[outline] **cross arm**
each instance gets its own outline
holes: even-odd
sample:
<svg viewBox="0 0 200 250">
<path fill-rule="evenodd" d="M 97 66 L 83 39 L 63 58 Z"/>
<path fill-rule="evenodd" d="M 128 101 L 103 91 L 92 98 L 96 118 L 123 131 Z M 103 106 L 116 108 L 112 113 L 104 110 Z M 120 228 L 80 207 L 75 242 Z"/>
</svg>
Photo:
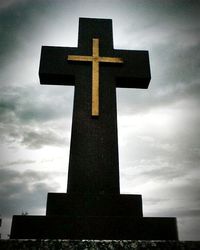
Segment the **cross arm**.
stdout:
<svg viewBox="0 0 200 250">
<path fill-rule="evenodd" d="M 67 61 L 67 56 L 70 54 L 75 54 L 77 49 L 78 48 L 60 47 L 42 46 L 40 62 L 39 73 L 40 82 L 41 84 L 64 85 L 74 85 L 75 83 L 75 67 Z"/>
<path fill-rule="evenodd" d="M 115 50 L 115 56 L 122 58 L 124 62 L 122 66 L 117 69 L 116 76 L 116 85 L 117 87 L 138 88 L 144 88 L 142 89 L 148 88 L 151 77 L 149 59 L 148 51 L 144 51 L 122 50 Z"/>
</svg>

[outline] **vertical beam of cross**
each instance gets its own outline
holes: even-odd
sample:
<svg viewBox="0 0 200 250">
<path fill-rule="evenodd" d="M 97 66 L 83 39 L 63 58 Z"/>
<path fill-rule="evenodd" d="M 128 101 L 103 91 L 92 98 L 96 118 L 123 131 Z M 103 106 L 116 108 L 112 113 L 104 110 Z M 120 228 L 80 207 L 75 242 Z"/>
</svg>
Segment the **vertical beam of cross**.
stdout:
<svg viewBox="0 0 200 250">
<path fill-rule="evenodd" d="M 78 41 L 78 47 L 58 47 L 46 46 L 42 47 L 39 75 L 41 84 L 62 85 L 75 86 L 74 97 L 74 103 L 70 152 L 67 192 L 70 194 L 79 193 L 87 194 L 91 193 L 100 194 L 120 194 L 117 126 L 116 88 L 140 88 L 147 89 L 151 78 L 150 73 L 149 57 L 147 51 L 119 50 L 113 48 L 112 24 L 112 20 L 87 19 L 81 18 L 80 21 Z M 98 70 L 93 80 L 92 73 L 94 70 L 93 60 L 98 62 L 96 65 Z M 96 94 L 92 93 L 92 85 L 96 85 L 98 90 Z M 96 105 L 97 107 L 96 111 L 93 110 Z M 96 101 L 92 103 L 92 99 Z"/>
<path fill-rule="evenodd" d="M 91 115 L 94 117 L 100 116 L 99 115 L 99 62 L 110 63 L 123 63 L 123 59 L 122 58 L 114 57 L 103 57 L 99 56 L 99 39 L 97 38 L 93 38 L 92 41 L 92 56 L 76 55 L 68 55 L 67 60 L 72 61 L 81 61 L 92 62 L 92 111 Z"/>
</svg>

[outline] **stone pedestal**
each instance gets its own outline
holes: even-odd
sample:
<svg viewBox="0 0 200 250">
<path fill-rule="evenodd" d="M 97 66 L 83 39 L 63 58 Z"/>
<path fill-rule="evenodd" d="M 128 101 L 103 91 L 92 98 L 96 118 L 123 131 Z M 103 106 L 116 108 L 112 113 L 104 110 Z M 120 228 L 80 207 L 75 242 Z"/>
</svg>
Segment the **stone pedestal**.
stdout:
<svg viewBox="0 0 200 250">
<path fill-rule="evenodd" d="M 62 193 L 48 193 L 46 216 L 13 216 L 13 220 L 11 234 L 12 239 L 18 238 L 19 239 L 98 239 L 117 240 L 121 239 L 128 240 L 132 239 L 147 240 L 177 240 L 178 238 L 175 218 L 163 218 L 143 217 L 142 210 L 142 200 L 140 195 L 77 195 L 79 194 L 70 195 Z"/>
</svg>

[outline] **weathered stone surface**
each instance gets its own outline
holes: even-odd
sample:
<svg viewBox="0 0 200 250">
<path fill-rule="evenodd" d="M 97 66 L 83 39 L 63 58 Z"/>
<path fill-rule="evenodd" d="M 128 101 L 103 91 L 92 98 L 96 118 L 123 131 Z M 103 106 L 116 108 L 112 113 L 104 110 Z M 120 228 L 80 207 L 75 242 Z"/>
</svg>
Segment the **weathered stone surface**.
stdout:
<svg viewBox="0 0 200 250">
<path fill-rule="evenodd" d="M 105 250 L 103 249 L 112 250 L 121 250 L 119 249 L 128 250 L 128 249 L 135 250 L 175 250 L 200 250 L 200 242 L 188 241 L 130 241 L 122 241 L 124 240 L 116 241 L 80 241 L 58 240 L 33 240 L 35 241 L 29 240 L 0 240 L 0 249 L 3 250 L 48 250 L 48 249 L 55 250 Z"/>
</svg>

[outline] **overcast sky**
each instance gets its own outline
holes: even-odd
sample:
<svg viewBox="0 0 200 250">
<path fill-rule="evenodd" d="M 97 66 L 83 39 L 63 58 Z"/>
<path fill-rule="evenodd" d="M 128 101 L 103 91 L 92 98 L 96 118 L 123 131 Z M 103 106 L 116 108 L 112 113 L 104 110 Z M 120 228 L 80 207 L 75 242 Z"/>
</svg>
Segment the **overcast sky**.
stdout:
<svg viewBox="0 0 200 250">
<path fill-rule="evenodd" d="M 69 149 L 73 103 L 73 87 L 40 85 L 38 75 L 41 45 L 77 47 L 78 29 L 78 17 L 92 17 L 113 19 L 114 39 L 114 45 L 116 49 L 149 50 L 152 79 L 148 90 L 132 89 L 117 89 L 117 96 L 121 193 L 142 194 L 143 202 L 144 216 L 170 216 L 177 217 L 180 240 L 200 240 L 200 114 L 199 110 L 200 104 L 200 1 L 140 0 L 135 1 L 121 0 L 110 1 L 106 0 L 82 0 L 77 1 L 59 0 L 0 0 L 0 7 L 0 155 L 0 212 L 3 220 L 2 233 L 4 238 L 10 232 L 11 215 L 26 212 L 30 214 L 45 214 L 46 196 L 48 192 L 66 192 Z"/>
</svg>

